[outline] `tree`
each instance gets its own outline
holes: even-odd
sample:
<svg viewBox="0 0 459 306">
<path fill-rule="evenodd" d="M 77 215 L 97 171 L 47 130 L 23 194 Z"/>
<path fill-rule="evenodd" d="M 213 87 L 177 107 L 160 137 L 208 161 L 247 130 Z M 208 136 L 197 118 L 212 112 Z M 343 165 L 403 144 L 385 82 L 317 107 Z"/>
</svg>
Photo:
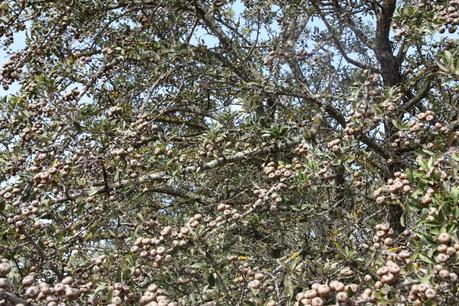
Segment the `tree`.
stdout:
<svg viewBox="0 0 459 306">
<path fill-rule="evenodd" d="M 370 0 L 360 1 L 237 1 L 7 0 L 0 2 L 0 38 L 10 57 L 3 66 L 1 82 L 5 90 L 16 81 L 21 89 L 0 99 L 0 178 L 1 182 L 0 225 L 0 301 L 5 305 L 410 305 L 457 305 L 459 193 L 457 172 L 459 168 L 458 51 L 456 28 L 459 23 L 459 1 Z M 26 47 L 17 51 L 11 47 L 17 37 L 24 34 Z"/>
</svg>

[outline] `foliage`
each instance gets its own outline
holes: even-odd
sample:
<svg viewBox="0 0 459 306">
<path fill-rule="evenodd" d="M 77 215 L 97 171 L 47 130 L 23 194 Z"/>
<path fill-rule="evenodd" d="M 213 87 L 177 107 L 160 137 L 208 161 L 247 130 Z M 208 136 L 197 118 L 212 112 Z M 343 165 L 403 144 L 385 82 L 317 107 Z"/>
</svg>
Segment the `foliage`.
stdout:
<svg viewBox="0 0 459 306">
<path fill-rule="evenodd" d="M 453 305 L 458 305 L 459 231 L 459 115 L 458 102 L 459 51 L 456 28 L 459 23 L 459 1 L 371 0 L 340 1 L 122 0 L 5 0 L 0 3 L 0 42 L 9 55 L 0 73 L 4 90 L 20 85 L 18 92 L 5 95 L 0 101 L 0 305 Z M 25 36 L 25 48 L 16 50 L 14 40 Z"/>
</svg>

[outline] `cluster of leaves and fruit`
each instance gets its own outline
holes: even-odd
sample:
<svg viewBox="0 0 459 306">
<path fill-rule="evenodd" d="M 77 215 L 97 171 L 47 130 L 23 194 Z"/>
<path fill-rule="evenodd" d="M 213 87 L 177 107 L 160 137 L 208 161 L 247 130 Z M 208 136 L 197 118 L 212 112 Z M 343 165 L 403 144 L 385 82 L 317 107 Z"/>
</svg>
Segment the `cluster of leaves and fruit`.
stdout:
<svg viewBox="0 0 459 306">
<path fill-rule="evenodd" d="M 457 305 L 459 301 L 459 84 L 458 1 L 376 0 L 329 1 L 179 0 L 59 0 L 5 0 L 0 2 L 0 46 L 5 57 L 0 70 L 0 255 L 0 305 L 8 305 L 341 305 Z"/>
</svg>

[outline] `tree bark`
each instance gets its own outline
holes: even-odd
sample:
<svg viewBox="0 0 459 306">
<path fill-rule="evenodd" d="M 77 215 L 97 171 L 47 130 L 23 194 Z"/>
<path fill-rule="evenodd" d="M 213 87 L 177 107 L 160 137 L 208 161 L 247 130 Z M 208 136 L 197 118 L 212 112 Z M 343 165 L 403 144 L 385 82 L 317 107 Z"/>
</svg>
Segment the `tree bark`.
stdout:
<svg viewBox="0 0 459 306">
<path fill-rule="evenodd" d="M 376 32 L 375 39 L 375 54 L 380 66 L 381 75 L 382 75 L 385 86 L 394 86 L 399 84 L 402 80 L 400 70 L 401 62 L 394 56 L 391 45 L 390 46 L 389 36 L 392 19 L 396 6 L 396 0 L 385 0 L 383 5 L 378 7 Z M 397 205 L 389 206 L 388 219 L 390 225 L 396 233 L 400 234 L 404 229 L 401 223 L 401 218 L 403 214 L 403 210 L 401 206 Z M 390 123 L 388 120 L 385 124 L 385 135 L 386 139 L 391 139 L 394 133 L 391 121 Z M 391 174 L 399 170 L 400 166 L 397 162 L 389 166 Z"/>
</svg>

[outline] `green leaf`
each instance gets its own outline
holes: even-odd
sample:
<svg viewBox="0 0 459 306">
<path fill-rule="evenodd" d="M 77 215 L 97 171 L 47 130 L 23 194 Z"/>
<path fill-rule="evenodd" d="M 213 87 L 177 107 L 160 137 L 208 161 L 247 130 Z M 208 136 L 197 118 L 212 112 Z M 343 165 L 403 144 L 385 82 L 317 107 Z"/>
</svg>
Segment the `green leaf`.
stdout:
<svg viewBox="0 0 459 306">
<path fill-rule="evenodd" d="M 202 269 L 208 266 L 207 265 L 205 262 L 198 262 L 196 263 L 195 263 L 190 266 L 191 268 Z"/>
<path fill-rule="evenodd" d="M 94 188 L 96 189 L 91 189 L 88 194 L 89 196 L 93 196 L 97 194 L 98 193 L 98 189 Z"/>
<path fill-rule="evenodd" d="M 435 264 L 435 262 L 430 258 L 424 254 L 423 253 L 419 253 L 418 256 L 421 260 L 429 264 Z"/>
<path fill-rule="evenodd" d="M 291 277 L 288 275 L 287 274 L 284 278 L 284 287 L 289 298 L 290 299 L 292 298 L 294 293 L 294 289 Z"/>
</svg>

